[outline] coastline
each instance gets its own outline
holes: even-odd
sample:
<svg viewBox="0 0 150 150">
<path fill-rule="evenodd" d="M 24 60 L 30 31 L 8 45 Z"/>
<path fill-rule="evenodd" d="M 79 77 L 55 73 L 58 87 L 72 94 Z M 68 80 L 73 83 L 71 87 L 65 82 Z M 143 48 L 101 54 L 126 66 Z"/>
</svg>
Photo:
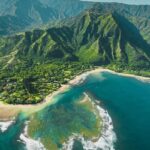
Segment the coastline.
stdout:
<svg viewBox="0 0 150 150">
<path fill-rule="evenodd" d="M 124 73 L 115 72 L 115 71 L 108 69 L 104 69 L 104 71 L 102 71 L 102 72 L 106 71 L 111 73 L 114 74 L 125 77 L 129 77 L 134 78 L 141 81 L 148 81 L 146 80 L 150 81 L 150 77 L 146 77 L 132 74 Z"/>
<path fill-rule="evenodd" d="M 48 105 L 55 104 L 58 100 L 54 98 L 57 94 L 66 92 L 71 86 L 80 84 L 85 81 L 85 80 L 90 74 L 94 74 L 98 75 L 100 73 L 105 72 L 109 72 L 120 76 L 129 77 L 142 81 L 146 82 L 150 82 L 150 78 L 144 77 L 139 76 L 130 74 L 118 73 L 114 71 L 108 69 L 102 68 L 98 67 L 100 68 L 95 68 L 94 70 L 88 71 L 80 75 L 78 75 L 73 79 L 68 82 L 68 84 L 62 85 L 58 90 L 47 96 L 46 97 L 42 103 L 40 103 L 33 105 L 11 105 L 0 102 L 0 130 L 3 132 L 7 131 L 8 128 L 15 122 L 15 118 L 19 113 L 20 112 L 25 112 L 25 114 L 30 115 L 38 111 L 39 111 Z M 108 147 L 113 150 L 115 150 L 114 149 L 113 145 L 116 140 L 116 136 L 114 132 L 113 133 L 113 128 L 112 121 L 107 111 L 103 109 L 98 105 L 97 106 L 98 111 L 99 109 L 99 113 L 103 120 L 104 126 L 106 125 L 109 128 L 103 128 L 102 135 L 98 139 L 94 140 L 85 140 L 82 136 L 78 135 L 73 136 L 68 139 L 70 140 L 66 143 L 67 145 L 65 146 L 72 146 L 73 142 L 76 138 L 81 141 L 82 145 L 86 149 L 90 143 L 91 147 L 91 148 L 98 147 L 99 147 L 103 150 L 106 149 L 103 147 Z M 44 148 L 42 144 L 41 145 L 40 140 L 36 141 L 32 139 L 28 138 L 27 134 L 23 134 L 27 132 L 25 132 L 21 135 L 20 139 L 24 142 L 28 149 L 33 146 L 33 143 L 36 147 L 40 147 L 43 150 Z M 80 102 L 83 103 L 87 100 L 84 100 Z M 97 102 L 97 100 L 95 104 L 99 103 Z"/>
<path fill-rule="evenodd" d="M 46 96 L 44 100 L 40 103 L 36 104 L 24 105 L 19 105 L 5 104 L 2 102 L 0 102 L 0 121 L 13 120 L 11 119 L 15 117 L 21 112 L 27 112 L 29 114 L 33 113 L 40 110 L 50 104 L 54 104 L 56 102 L 54 98 L 57 94 L 62 93 L 68 90 L 71 86 L 76 85 L 81 83 L 85 80 L 88 75 L 98 73 L 105 72 L 109 72 L 113 74 L 119 75 L 121 76 L 134 78 L 141 81 L 146 81 L 144 82 L 150 81 L 150 78 L 146 77 L 139 76 L 131 74 L 119 73 L 116 72 L 111 70 L 100 67 L 98 67 L 93 70 L 85 72 L 85 73 L 78 75 L 73 79 L 68 82 L 67 84 L 63 85 L 56 91 Z"/>
</svg>

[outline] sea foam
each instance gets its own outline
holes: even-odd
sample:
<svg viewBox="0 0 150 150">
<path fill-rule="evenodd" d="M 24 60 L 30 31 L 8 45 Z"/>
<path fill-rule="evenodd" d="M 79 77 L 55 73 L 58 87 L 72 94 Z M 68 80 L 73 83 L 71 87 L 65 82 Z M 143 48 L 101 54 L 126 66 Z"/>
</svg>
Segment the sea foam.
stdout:
<svg viewBox="0 0 150 150">
<path fill-rule="evenodd" d="M 99 139 L 96 140 L 96 141 L 92 139 L 91 140 L 87 140 L 82 136 L 77 134 L 73 134 L 66 143 L 63 144 L 63 150 L 73 150 L 74 140 L 78 140 L 82 143 L 83 147 L 84 150 L 98 150 L 96 149 L 105 150 L 115 150 L 114 145 L 117 139 L 116 135 L 113 129 L 113 125 L 112 120 L 107 111 L 102 108 L 98 105 L 96 105 L 92 100 L 92 102 L 96 107 L 98 111 L 100 116 L 102 119 L 103 126 L 102 127 L 102 131 L 101 131 Z"/>
<path fill-rule="evenodd" d="M 0 122 L 0 131 L 3 132 L 7 131 L 7 129 L 15 122 L 13 121 L 9 121 L 5 122 Z"/>
<path fill-rule="evenodd" d="M 30 122 L 26 122 L 26 127 L 25 125 L 24 134 L 23 132 L 20 136 L 21 141 L 25 144 L 27 150 L 47 150 L 43 147 L 45 146 L 40 142 L 40 139 L 38 140 L 37 141 L 32 139 L 28 137 L 27 133 L 28 127 L 28 123 Z"/>
</svg>

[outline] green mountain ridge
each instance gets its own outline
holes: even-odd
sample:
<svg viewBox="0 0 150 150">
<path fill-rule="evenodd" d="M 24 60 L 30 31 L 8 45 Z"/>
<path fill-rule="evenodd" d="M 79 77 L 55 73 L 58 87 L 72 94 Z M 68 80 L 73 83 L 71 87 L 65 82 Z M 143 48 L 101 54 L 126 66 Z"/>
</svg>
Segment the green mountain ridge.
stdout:
<svg viewBox="0 0 150 150">
<path fill-rule="evenodd" d="M 150 6 L 146 5 L 130 5 L 114 3 L 99 3 L 85 2 L 78 0 L 26 0 L 28 1 L 20 0 L 0 0 L 0 35 L 3 36 L 13 34 L 22 31 L 26 31 L 26 30 L 45 25 L 47 23 L 60 20 L 67 18 L 69 18 L 75 16 L 84 10 L 89 8 L 93 6 L 95 3 L 95 5 L 92 10 L 96 9 L 95 10 L 101 11 L 101 13 L 108 13 L 116 11 L 117 13 L 130 17 L 139 17 L 140 19 L 147 18 L 145 19 L 150 19 Z"/>
<path fill-rule="evenodd" d="M 63 59 L 68 61 L 71 60 L 78 60 L 84 62 L 99 64 L 108 64 L 112 62 L 120 62 L 134 65 L 138 63 L 145 62 L 149 63 L 150 57 L 150 45 L 145 41 L 137 28 L 129 21 L 125 17 L 121 16 L 117 13 L 110 13 L 102 14 L 93 12 L 87 11 L 82 15 L 78 17 L 70 27 L 64 26 L 57 28 L 52 28 L 45 30 L 35 30 L 32 32 L 26 32 L 20 35 L 17 35 L 13 37 L 3 38 L 1 38 L 0 42 L 2 43 L 1 46 L 0 51 L 6 53 L 7 51 L 12 52 L 17 51 L 14 58 L 12 62 L 21 59 L 32 59 L 38 62 L 45 61 L 51 59 Z M 12 42 L 15 46 L 11 48 L 11 44 Z M 5 40 L 8 44 L 6 46 Z M 0 54 L 3 56 L 6 54 Z"/>
<path fill-rule="evenodd" d="M 77 15 L 79 13 L 86 8 L 90 7 L 92 3 L 85 2 L 87 3 L 81 2 L 78 0 L 62 0 L 64 1 L 58 0 L 54 0 L 56 1 L 50 0 L 49 1 L 43 0 L 25 0 L 27 1 L 21 0 L 16 0 L 12 1 L 8 0 L 1 0 L 0 3 L 1 4 L 0 9 L 0 35 L 7 35 L 15 33 L 21 31 L 27 30 L 28 28 L 37 27 L 48 22 L 56 20 L 60 20 L 66 18 Z"/>
</svg>

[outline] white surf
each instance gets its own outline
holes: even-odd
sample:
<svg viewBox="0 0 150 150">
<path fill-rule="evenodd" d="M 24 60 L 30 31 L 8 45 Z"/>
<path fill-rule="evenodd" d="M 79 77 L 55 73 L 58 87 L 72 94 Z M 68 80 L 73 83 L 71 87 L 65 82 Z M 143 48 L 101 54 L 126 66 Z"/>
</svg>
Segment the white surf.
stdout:
<svg viewBox="0 0 150 150">
<path fill-rule="evenodd" d="M 15 122 L 13 121 L 9 121 L 5 122 L 0 122 L 0 131 L 3 132 L 7 131 L 7 129 Z"/>
<path fill-rule="evenodd" d="M 63 146 L 63 150 L 72 150 L 73 148 L 74 142 L 75 140 L 79 140 L 82 143 L 83 147 L 84 150 L 99 150 L 97 149 L 106 150 L 115 150 L 114 145 L 117 139 L 115 132 L 114 132 L 112 120 L 107 111 L 102 108 L 98 105 L 97 105 L 93 102 L 92 102 L 96 107 L 99 113 L 99 114 L 102 119 L 103 125 L 102 132 L 100 133 L 100 137 L 97 141 L 93 140 L 86 140 L 83 136 L 75 134 L 74 134 L 69 138 L 68 142 L 64 143 Z"/>
<path fill-rule="evenodd" d="M 40 142 L 40 138 L 39 140 L 34 140 L 28 137 L 27 133 L 28 129 L 28 122 L 26 122 L 26 127 L 25 125 L 24 134 L 23 132 L 20 136 L 21 141 L 25 144 L 27 150 L 47 150 L 43 147 L 45 146 Z"/>
</svg>

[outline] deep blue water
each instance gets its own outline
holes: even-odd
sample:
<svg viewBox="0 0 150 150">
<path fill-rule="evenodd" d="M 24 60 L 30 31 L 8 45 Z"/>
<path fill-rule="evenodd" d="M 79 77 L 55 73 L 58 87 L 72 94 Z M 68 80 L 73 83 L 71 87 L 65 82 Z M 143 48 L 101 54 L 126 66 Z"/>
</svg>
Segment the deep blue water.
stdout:
<svg viewBox="0 0 150 150">
<path fill-rule="evenodd" d="M 87 92 L 96 99 L 100 101 L 100 105 L 107 110 L 113 121 L 114 129 L 117 136 L 117 141 L 115 145 L 115 150 L 150 150 L 150 83 L 137 80 L 133 78 L 120 76 L 106 72 L 102 72 L 104 73 L 95 74 L 88 76 L 85 82 L 80 85 L 72 87 L 69 91 L 65 93 L 61 96 L 59 95 L 58 97 L 60 100 L 57 105 L 60 103 L 64 105 L 69 103 L 69 101 L 74 100 L 84 93 L 82 92 Z M 23 122 L 24 122 L 21 118 L 16 124 L 11 127 L 8 131 L 0 135 L 0 150 L 23 150 L 23 145 L 18 142 L 19 136 L 23 127 Z"/>
<path fill-rule="evenodd" d="M 95 76 L 91 75 L 87 80 L 88 80 L 88 86 L 86 85 L 88 91 L 98 99 L 102 102 L 101 104 L 109 113 L 113 121 L 115 131 L 117 135 L 117 139 L 116 148 L 118 150 L 150 150 L 150 83 L 145 83 L 140 81 L 133 78 L 119 76 L 108 73 L 102 73 L 101 76 L 97 77 L 95 80 Z M 103 80 L 100 79 L 103 78 Z"/>
</svg>

